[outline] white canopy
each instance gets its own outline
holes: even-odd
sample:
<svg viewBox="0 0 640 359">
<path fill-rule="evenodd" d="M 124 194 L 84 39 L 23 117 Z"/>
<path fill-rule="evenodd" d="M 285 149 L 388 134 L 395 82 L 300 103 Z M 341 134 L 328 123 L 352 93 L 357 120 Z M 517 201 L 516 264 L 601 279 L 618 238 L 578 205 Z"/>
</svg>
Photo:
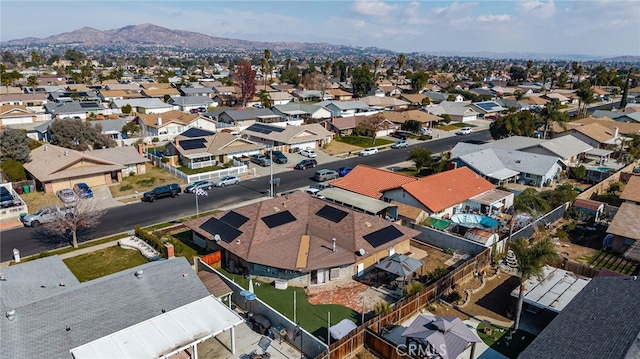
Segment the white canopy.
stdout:
<svg viewBox="0 0 640 359">
<path fill-rule="evenodd" d="M 357 328 L 357 325 L 352 321 L 348 319 L 344 319 L 335 325 L 330 327 L 329 331 L 331 335 L 336 341 L 341 339 Z"/>
<path fill-rule="evenodd" d="M 114 333 L 70 350 L 75 359 L 120 358 L 158 358 L 194 343 L 203 341 L 242 323 L 243 319 L 213 296 L 209 296 Z"/>
</svg>

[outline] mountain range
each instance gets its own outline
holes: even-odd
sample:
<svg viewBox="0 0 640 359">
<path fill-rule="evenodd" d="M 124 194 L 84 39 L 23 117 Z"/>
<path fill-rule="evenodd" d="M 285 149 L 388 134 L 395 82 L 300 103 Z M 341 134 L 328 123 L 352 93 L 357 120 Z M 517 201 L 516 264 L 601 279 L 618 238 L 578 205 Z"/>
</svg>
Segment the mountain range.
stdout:
<svg viewBox="0 0 640 359">
<path fill-rule="evenodd" d="M 368 48 L 322 43 L 294 42 L 285 41 L 279 42 L 262 42 L 218 37 L 190 31 L 170 29 L 151 24 L 128 25 L 119 29 L 101 30 L 90 27 L 86 27 L 73 31 L 41 38 L 30 37 L 12 40 L 0 43 L 5 47 L 18 46 L 57 46 L 116 47 L 125 48 L 129 47 L 180 48 L 191 50 L 209 50 L 213 49 L 232 52 L 242 52 L 268 49 L 275 51 L 334 53 L 360 53 L 393 54 L 394 51 L 372 47 Z M 546 60 L 551 59 L 566 60 L 614 62 L 640 62 L 640 56 L 620 56 L 609 58 L 576 54 L 548 54 L 513 52 L 508 53 L 488 52 L 466 52 L 444 51 L 442 52 L 431 52 L 426 55 L 441 56 L 478 57 L 496 59 L 539 59 Z"/>
</svg>

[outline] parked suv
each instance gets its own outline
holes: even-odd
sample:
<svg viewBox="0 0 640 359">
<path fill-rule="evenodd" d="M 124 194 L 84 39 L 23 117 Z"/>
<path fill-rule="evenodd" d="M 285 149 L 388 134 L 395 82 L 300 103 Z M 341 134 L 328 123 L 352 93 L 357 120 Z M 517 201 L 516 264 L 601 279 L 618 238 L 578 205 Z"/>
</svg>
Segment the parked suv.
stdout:
<svg viewBox="0 0 640 359">
<path fill-rule="evenodd" d="M 254 154 L 256 155 L 251 155 L 250 158 L 251 162 L 252 162 L 264 167 L 267 167 L 271 165 L 271 161 L 266 155 L 262 154 Z"/>
<path fill-rule="evenodd" d="M 317 181 L 322 182 L 329 180 L 335 179 L 339 177 L 339 173 L 337 171 L 333 170 L 326 169 L 322 169 L 317 171 L 316 171 L 313 177 L 313 179 Z"/>
<path fill-rule="evenodd" d="M 316 167 L 317 165 L 317 161 L 314 159 L 304 159 L 295 165 L 294 169 L 298 169 L 303 170 L 310 167 Z"/>
<path fill-rule="evenodd" d="M 270 156 L 272 161 L 273 162 L 279 164 L 285 164 L 288 162 L 288 158 L 280 151 L 276 150 L 274 152 L 273 150 Z"/>
<path fill-rule="evenodd" d="M 181 191 L 179 184 L 168 184 L 170 185 L 159 186 L 154 188 L 150 191 L 144 193 L 142 200 L 144 201 L 153 202 L 157 199 L 169 197 L 177 197 Z"/>
</svg>

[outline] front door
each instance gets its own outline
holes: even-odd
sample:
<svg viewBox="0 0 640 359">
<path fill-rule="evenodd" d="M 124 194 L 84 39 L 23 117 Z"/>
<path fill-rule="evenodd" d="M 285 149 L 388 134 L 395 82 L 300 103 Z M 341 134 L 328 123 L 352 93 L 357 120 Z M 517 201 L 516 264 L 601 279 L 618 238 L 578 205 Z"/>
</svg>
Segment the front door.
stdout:
<svg viewBox="0 0 640 359">
<path fill-rule="evenodd" d="M 325 270 L 323 269 L 318 269 L 317 272 L 317 283 L 320 284 L 324 283 L 325 281 Z"/>
</svg>

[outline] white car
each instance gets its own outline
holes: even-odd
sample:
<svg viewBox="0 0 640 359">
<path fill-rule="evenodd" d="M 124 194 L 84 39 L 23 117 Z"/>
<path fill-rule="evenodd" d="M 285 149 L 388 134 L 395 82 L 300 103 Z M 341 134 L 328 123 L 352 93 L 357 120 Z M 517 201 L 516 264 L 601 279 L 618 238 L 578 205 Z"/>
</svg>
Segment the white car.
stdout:
<svg viewBox="0 0 640 359">
<path fill-rule="evenodd" d="M 317 153 L 312 149 L 308 148 L 300 151 L 300 154 L 303 156 L 310 158 L 315 158 L 317 157 Z"/>
<path fill-rule="evenodd" d="M 466 127 L 462 128 L 454 133 L 457 135 L 468 135 L 472 133 L 472 128 L 470 127 Z"/>
<path fill-rule="evenodd" d="M 373 155 L 378 153 L 378 149 L 376 148 L 366 148 L 360 152 L 359 155 L 362 156 L 368 156 Z"/>
</svg>

